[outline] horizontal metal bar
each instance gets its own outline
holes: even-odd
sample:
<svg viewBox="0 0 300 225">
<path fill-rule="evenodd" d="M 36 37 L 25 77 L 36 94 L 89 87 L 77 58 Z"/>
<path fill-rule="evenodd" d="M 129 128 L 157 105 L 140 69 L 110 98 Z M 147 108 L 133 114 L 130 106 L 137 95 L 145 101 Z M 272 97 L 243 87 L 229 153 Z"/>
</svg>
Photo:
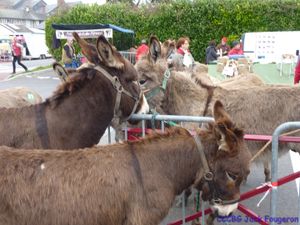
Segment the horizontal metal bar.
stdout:
<svg viewBox="0 0 300 225">
<path fill-rule="evenodd" d="M 253 221 L 254 221 L 262 225 L 269 225 L 268 223 L 263 220 L 254 212 L 243 205 L 241 204 L 238 205 L 238 210 L 245 214 L 246 215 L 253 219 Z"/>
<path fill-rule="evenodd" d="M 144 114 L 134 114 L 129 118 L 132 120 L 150 120 L 154 119 L 160 121 L 172 121 L 189 122 L 214 122 L 214 118 L 210 117 L 191 116 L 175 115 L 162 115 Z"/>
<path fill-rule="evenodd" d="M 272 140 L 272 136 L 270 135 L 263 135 L 249 134 L 245 134 L 244 137 L 245 140 L 252 141 L 267 141 Z M 279 139 L 280 142 L 285 142 L 300 143 L 300 137 L 292 136 L 280 136 Z"/>
</svg>

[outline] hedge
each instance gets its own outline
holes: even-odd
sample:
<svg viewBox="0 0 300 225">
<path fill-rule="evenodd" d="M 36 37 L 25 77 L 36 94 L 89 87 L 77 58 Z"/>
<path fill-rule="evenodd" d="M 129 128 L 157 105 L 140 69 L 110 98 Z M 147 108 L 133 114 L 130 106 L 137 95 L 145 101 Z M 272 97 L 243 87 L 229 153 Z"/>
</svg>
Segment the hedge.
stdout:
<svg viewBox="0 0 300 225">
<path fill-rule="evenodd" d="M 132 44 L 138 45 L 143 38 L 147 38 L 152 34 L 156 34 L 161 41 L 169 38 L 176 39 L 182 36 L 188 36 L 191 40 L 190 48 L 192 53 L 196 60 L 203 62 L 205 57 L 205 50 L 210 40 L 215 39 L 218 43 L 223 36 L 227 36 L 230 43 L 235 40 L 239 39 L 243 33 L 248 32 L 273 31 L 291 31 L 300 30 L 300 0 L 196 0 L 192 1 L 184 0 L 177 0 L 171 3 L 164 3 L 152 5 L 145 5 L 138 7 L 123 3 L 99 5 L 95 4 L 90 6 L 82 4 L 78 5 L 67 11 L 60 12 L 56 15 L 49 17 L 46 21 L 46 41 L 52 55 L 58 60 L 60 59 L 61 49 L 52 49 L 52 38 L 54 31 L 51 26 L 52 23 L 71 24 L 109 23 L 130 29 L 135 30 L 135 38 L 134 43 L 119 34 L 114 35 L 114 43 L 118 49 L 131 47 Z"/>
</svg>

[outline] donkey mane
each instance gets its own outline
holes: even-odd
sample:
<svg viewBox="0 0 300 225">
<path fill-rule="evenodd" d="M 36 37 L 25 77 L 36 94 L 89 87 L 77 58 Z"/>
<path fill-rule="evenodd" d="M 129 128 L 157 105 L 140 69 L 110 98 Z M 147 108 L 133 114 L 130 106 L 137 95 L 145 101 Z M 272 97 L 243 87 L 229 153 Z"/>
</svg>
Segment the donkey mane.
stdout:
<svg viewBox="0 0 300 225">
<path fill-rule="evenodd" d="M 146 145 L 150 143 L 158 141 L 165 138 L 171 137 L 175 139 L 176 139 L 179 137 L 191 137 L 191 135 L 188 130 L 185 129 L 180 127 L 170 127 L 172 128 L 167 128 L 163 133 L 161 132 L 153 132 L 146 136 L 145 138 L 131 141 L 126 142 L 131 145 L 139 144 Z"/>
<path fill-rule="evenodd" d="M 83 68 L 71 77 L 70 76 L 70 80 L 58 86 L 52 96 L 46 99 L 46 104 L 53 104 L 54 107 L 58 106 L 66 96 L 70 96 L 81 88 L 85 86 L 90 80 L 94 79 L 96 75 L 96 71 L 92 69 L 88 68 Z"/>
</svg>

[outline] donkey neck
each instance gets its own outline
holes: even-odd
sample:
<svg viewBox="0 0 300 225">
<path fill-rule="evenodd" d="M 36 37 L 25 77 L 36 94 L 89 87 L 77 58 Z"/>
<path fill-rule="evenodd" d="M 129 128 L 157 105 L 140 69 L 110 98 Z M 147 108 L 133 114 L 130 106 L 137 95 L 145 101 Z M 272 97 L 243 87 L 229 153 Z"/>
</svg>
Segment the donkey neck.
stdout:
<svg viewBox="0 0 300 225">
<path fill-rule="evenodd" d="M 62 148 L 69 149 L 87 147 L 93 146 L 93 145 L 98 143 L 105 130 L 111 121 L 113 116 L 114 103 L 113 99 L 115 99 L 116 92 L 110 83 L 105 79 L 99 80 L 101 79 L 94 78 L 70 95 L 66 95 L 62 97 L 63 99 L 55 100 L 51 100 L 55 102 L 44 102 L 45 121 L 46 120 L 50 144 L 46 148 Z M 55 142 L 50 140 L 60 140 L 65 138 L 70 141 L 60 142 Z M 38 111 L 44 107 L 39 106 L 35 106 L 40 108 L 35 110 Z M 58 103 L 54 101 L 62 101 Z"/>
<path fill-rule="evenodd" d="M 168 82 L 166 93 L 162 102 L 163 110 L 168 114 L 193 115 L 197 115 L 202 116 L 205 110 L 206 106 L 206 102 L 210 94 L 207 89 L 199 88 L 197 84 L 193 81 L 189 74 L 185 72 L 173 72 L 170 79 L 170 82 Z"/>
<path fill-rule="evenodd" d="M 143 160 L 145 171 L 153 171 L 153 165 L 155 165 L 155 171 L 159 171 L 163 177 L 167 182 L 170 189 L 174 191 L 175 194 L 179 194 L 185 189 L 192 185 L 196 178 L 197 173 L 201 167 L 201 162 L 199 153 L 197 151 L 196 146 L 194 142 L 193 137 L 179 136 L 175 136 L 168 138 L 163 138 L 159 140 L 155 140 L 148 143 L 144 145 L 143 150 L 136 154 L 143 154 L 139 156 L 145 160 Z"/>
</svg>

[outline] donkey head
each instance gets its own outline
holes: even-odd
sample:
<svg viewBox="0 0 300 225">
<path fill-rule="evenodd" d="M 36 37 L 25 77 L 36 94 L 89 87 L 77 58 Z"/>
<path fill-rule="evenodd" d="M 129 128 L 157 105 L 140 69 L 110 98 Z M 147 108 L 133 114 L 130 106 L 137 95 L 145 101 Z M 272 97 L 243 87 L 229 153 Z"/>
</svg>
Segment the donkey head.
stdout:
<svg viewBox="0 0 300 225">
<path fill-rule="evenodd" d="M 110 83 L 106 88 L 114 88 L 115 97 L 111 96 L 111 100 L 118 103 L 114 103 L 115 107 L 114 112 L 118 111 L 119 116 L 123 118 L 127 118 L 133 113 L 145 113 L 148 111 L 149 107 L 147 102 L 137 81 L 137 73 L 132 64 L 128 60 L 124 59 L 120 53 L 108 42 L 104 36 L 100 36 L 98 37 L 96 46 L 87 42 L 83 39 L 80 38 L 78 34 L 74 31 L 73 36 L 81 48 L 83 54 L 88 60 L 88 65 L 83 68 L 79 68 L 71 73 L 72 77 L 78 76 L 78 74 L 89 74 L 86 76 L 94 76 L 98 79 L 102 79 L 106 82 Z"/>
<path fill-rule="evenodd" d="M 202 191 L 202 196 L 203 200 L 208 201 L 212 204 L 212 207 L 218 215 L 226 216 L 233 212 L 237 207 L 240 194 L 240 185 L 250 172 L 249 168 L 250 164 L 251 155 L 244 142 L 243 135 L 243 131 L 235 127 L 220 101 L 216 101 L 214 108 L 214 113 L 215 123 L 209 125 L 209 129 L 200 135 L 204 146 L 210 174 L 212 179 L 208 179 L 202 178 L 198 186 Z"/>
</svg>

